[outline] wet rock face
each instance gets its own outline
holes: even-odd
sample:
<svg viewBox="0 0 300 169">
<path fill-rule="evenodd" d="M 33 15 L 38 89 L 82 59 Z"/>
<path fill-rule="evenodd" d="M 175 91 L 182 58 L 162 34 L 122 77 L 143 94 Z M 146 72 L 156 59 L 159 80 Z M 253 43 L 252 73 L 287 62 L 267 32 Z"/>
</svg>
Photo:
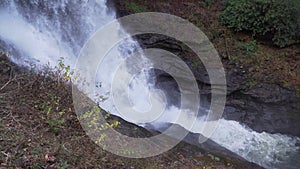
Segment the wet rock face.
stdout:
<svg viewBox="0 0 300 169">
<path fill-rule="evenodd" d="M 285 88 L 275 84 L 259 84 L 252 87 L 248 92 L 244 93 L 258 99 L 260 101 L 267 103 L 286 102 L 291 102 L 298 98 L 297 97 L 294 90 L 293 89 Z"/>
<path fill-rule="evenodd" d="M 237 92 L 233 94 L 228 96 L 226 107 L 224 113 L 224 118 L 229 119 L 236 120 L 242 123 L 259 132 L 265 131 L 271 133 L 279 133 L 292 135 L 300 137 L 300 131 L 298 130 L 300 126 L 299 122 L 300 118 L 300 99 L 295 94 L 295 92 L 291 92 L 291 90 L 282 88 L 275 84 L 272 85 L 263 83 L 258 85 L 264 86 L 264 90 L 262 92 L 262 88 L 256 88 L 250 89 L 250 91 L 245 93 Z"/>
<path fill-rule="evenodd" d="M 294 89 L 281 87 L 280 85 L 261 82 L 259 82 L 254 86 L 250 88 L 246 86 L 250 79 L 247 76 L 246 72 L 242 68 L 234 67 L 235 68 L 226 69 L 227 89 L 227 102 L 223 116 L 225 119 L 238 121 L 259 132 L 279 133 L 292 135 L 296 136 L 300 136 L 300 124 L 300 99 L 296 94 Z M 210 84 L 208 76 L 204 66 L 200 64 L 196 66 L 193 63 L 193 57 L 184 57 L 191 55 L 179 45 L 174 39 L 160 35 L 155 35 L 144 35 L 136 37 L 142 48 L 158 48 L 167 50 L 181 57 L 187 64 L 190 67 L 194 74 L 199 86 L 201 97 L 205 97 L 208 101 L 210 97 Z M 168 74 L 162 71 L 155 71 L 156 80 L 156 86 L 164 91 L 169 98 L 168 104 L 173 104 L 175 105 L 179 103 L 180 94 L 175 80 Z M 209 108 L 209 105 L 204 106 Z"/>
</svg>

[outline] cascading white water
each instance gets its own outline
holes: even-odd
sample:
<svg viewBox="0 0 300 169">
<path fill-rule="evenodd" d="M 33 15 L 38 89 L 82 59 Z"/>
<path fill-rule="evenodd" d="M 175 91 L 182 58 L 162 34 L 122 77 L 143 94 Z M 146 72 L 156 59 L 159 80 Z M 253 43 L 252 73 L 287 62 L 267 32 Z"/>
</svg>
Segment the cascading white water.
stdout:
<svg viewBox="0 0 300 169">
<path fill-rule="evenodd" d="M 11 54 L 11 60 L 20 65 L 24 65 L 28 66 L 32 64 L 41 65 L 49 64 L 53 67 L 57 66 L 57 61 L 62 57 L 67 65 L 75 66 L 76 58 L 85 42 L 97 29 L 111 21 L 115 18 L 115 13 L 107 11 L 106 1 L 87 0 L 83 1 L 69 0 L 62 0 L 58 2 L 33 0 L 29 1 L 7 0 L 3 0 L 0 4 L 0 49 Z M 237 122 L 221 119 L 218 128 L 211 138 L 215 142 L 231 151 L 252 162 L 268 168 L 300 168 L 299 158 L 300 159 L 299 147 L 296 146 L 300 139 L 279 134 L 259 133 L 245 127 Z M 111 82 L 112 75 L 117 65 L 126 60 L 133 51 L 138 49 L 138 44 L 131 39 L 126 39 L 127 42 L 113 48 L 104 61 L 106 66 L 98 68 L 99 76 L 96 83 L 101 83 L 101 88 L 97 90 L 104 97 L 109 98 L 100 104 L 101 107 L 114 114 L 119 115 L 110 98 L 110 84 L 105 82 Z M 128 90 L 130 101 L 132 106 L 141 111 L 146 111 L 151 105 L 149 102 L 147 93 L 151 90 L 157 93 L 156 97 L 159 101 L 155 104 L 163 104 L 155 106 L 164 106 L 166 101 L 163 94 L 148 83 L 149 74 L 146 71 L 142 72 L 130 72 L 138 74 L 132 79 L 131 86 Z M 187 109 L 185 119 L 177 120 L 179 110 L 175 105 L 167 108 L 163 115 L 151 124 L 159 128 L 159 124 L 175 123 L 187 128 L 187 122 L 192 121 L 192 118 L 197 118 L 196 123 L 190 131 L 195 133 L 199 133 L 203 126 L 203 121 L 204 117 L 190 117 Z M 124 68 L 124 76 L 128 76 L 132 66 L 143 62 L 127 62 L 127 68 Z M 112 32 L 111 36 L 117 38 L 119 33 L 124 32 L 120 26 L 119 32 Z M 119 84 L 122 85 L 121 78 Z"/>
</svg>

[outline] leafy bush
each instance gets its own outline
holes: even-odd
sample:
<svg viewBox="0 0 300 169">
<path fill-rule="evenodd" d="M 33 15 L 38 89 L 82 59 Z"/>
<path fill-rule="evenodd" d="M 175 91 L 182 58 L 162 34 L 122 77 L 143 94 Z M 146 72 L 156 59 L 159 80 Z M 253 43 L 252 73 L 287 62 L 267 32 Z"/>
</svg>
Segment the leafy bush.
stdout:
<svg viewBox="0 0 300 169">
<path fill-rule="evenodd" d="M 146 10 L 147 9 L 143 6 L 137 4 L 133 2 L 129 3 L 130 2 L 126 2 L 126 8 L 133 11 L 133 12 L 138 13 L 145 12 Z"/>
<path fill-rule="evenodd" d="M 226 9 L 220 16 L 221 22 L 225 24 L 230 28 L 234 28 L 236 31 L 240 31 L 244 30 L 253 32 L 254 35 L 264 35 L 268 34 L 272 36 L 272 40 L 275 45 L 282 47 L 297 42 L 297 37 L 299 37 L 300 19 L 300 0 L 291 0 L 287 1 L 277 0 L 225 0 Z"/>
<path fill-rule="evenodd" d="M 256 53 L 257 43 L 254 39 L 253 41 L 250 41 L 246 43 L 242 43 L 238 45 L 244 50 L 247 55 L 252 55 Z"/>
<path fill-rule="evenodd" d="M 204 1 L 207 7 L 208 6 L 213 6 L 215 4 L 215 0 L 204 0 Z"/>
</svg>

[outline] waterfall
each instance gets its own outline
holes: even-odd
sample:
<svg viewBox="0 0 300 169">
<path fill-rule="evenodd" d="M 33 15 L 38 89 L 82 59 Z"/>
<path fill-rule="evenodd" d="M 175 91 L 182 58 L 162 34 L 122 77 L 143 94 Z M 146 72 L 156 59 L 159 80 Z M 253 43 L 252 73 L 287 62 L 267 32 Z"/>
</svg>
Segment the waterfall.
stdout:
<svg viewBox="0 0 300 169">
<path fill-rule="evenodd" d="M 48 64 L 52 67 L 57 66 L 59 58 L 63 58 L 66 65 L 73 67 L 82 47 L 88 39 L 95 31 L 116 18 L 115 12 L 108 10 L 105 0 L 70 0 L 48 1 L 32 0 L 28 1 L 14 0 L 2 0 L 0 3 L 0 50 L 11 55 L 11 60 L 17 64 L 26 66 L 35 65 L 40 66 Z M 299 138 L 279 134 L 261 133 L 256 132 L 238 123 L 239 122 L 220 119 L 218 128 L 210 139 L 247 160 L 258 164 L 267 168 L 300 168 L 300 161 Z M 127 59 L 126 64 L 128 66 L 123 68 L 124 76 L 135 74 L 128 92 L 131 104 L 136 109 L 142 111 L 146 111 L 152 106 L 147 93 L 154 92 L 157 100 L 154 105 L 156 107 L 166 106 L 166 96 L 163 91 L 156 89 L 149 81 L 150 76 L 148 71 L 132 72 L 134 66 L 140 63 L 146 63 L 146 66 L 152 65 L 146 60 L 142 62 L 128 59 L 131 53 L 139 49 L 139 45 L 133 40 L 129 38 L 125 42 L 114 47 L 106 59 L 103 61 L 105 66 L 99 68 L 100 75 L 95 83 L 101 83 L 101 88 L 97 91 L 104 97 L 108 99 L 99 105 L 105 110 L 122 117 L 114 106 L 110 97 L 110 84 L 104 82 L 111 82 L 114 69 L 122 62 Z M 193 113 L 186 109 L 186 115 L 183 119 L 177 120 L 179 109 L 175 106 L 169 106 L 161 117 L 150 124 L 159 130 L 162 125 L 166 124 L 175 123 L 185 128 L 188 128 L 186 123 L 195 118 L 198 119 L 190 132 L 201 134 L 204 116 L 201 117 L 192 117 L 188 115 Z M 117 38 L 119 33 L 126 33 L 119 25 L 119 32 L 111 32 L 112 36 Z M 118 84 L 122 85 L 122 79 L 119 79 Z M 90 97 L 96 100 L 92 94 Z M 130 121 L 130 119 L 124 119 Z"/>
</svg>

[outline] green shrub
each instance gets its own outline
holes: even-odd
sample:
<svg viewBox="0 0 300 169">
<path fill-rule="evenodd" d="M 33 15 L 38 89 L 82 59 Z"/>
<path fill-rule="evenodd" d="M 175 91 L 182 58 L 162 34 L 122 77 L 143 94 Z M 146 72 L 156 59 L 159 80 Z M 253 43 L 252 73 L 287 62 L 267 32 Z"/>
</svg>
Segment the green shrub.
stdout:
<svg viewBox="0 0 300 169">
<path fill-rule="evenodd" d="M 215 4 L 215 0 L 204 0 L 204 1 L 207 7 L 208 6 L 213 6 Z"/>
<path fill-rule="evenodd" d="M 235 31 L 243 31 L 241 30 L 251 31 L 255 35 L 264 35 L 268 34 L 271 35 L 273 43 L 279 47 L 283 47 L 297 42 L 297 37 L 299 37 L 300 19 L 300 11 L 299 13 L 300 1 L 298 0 L 290 0 L 286 1 L 278 0 L 225 0 L 226 9 L 220 16 L 221 22 L 228 26 L 230 28 L 234 28 Z"/>
<path fill-rule="evenodd" d="M 145 12 L 146 10 L 147 9 L 143 6 L 137 4 L 133 2 L 129 3 L 130 2 L 126 2 L 126 8 L 133 11 L 133 12 L 138 13 Z"/>
<path fill-rule="evenodd" d="M 256 54 L 257 44 L 256 40 L 252 40 L 254 41 L 250 41 L 246 43 L 240 43 L 239 46 L 243 49 L 241 50 L 245 51 L 246 55 L 252 55 Z"/>
</svg>

